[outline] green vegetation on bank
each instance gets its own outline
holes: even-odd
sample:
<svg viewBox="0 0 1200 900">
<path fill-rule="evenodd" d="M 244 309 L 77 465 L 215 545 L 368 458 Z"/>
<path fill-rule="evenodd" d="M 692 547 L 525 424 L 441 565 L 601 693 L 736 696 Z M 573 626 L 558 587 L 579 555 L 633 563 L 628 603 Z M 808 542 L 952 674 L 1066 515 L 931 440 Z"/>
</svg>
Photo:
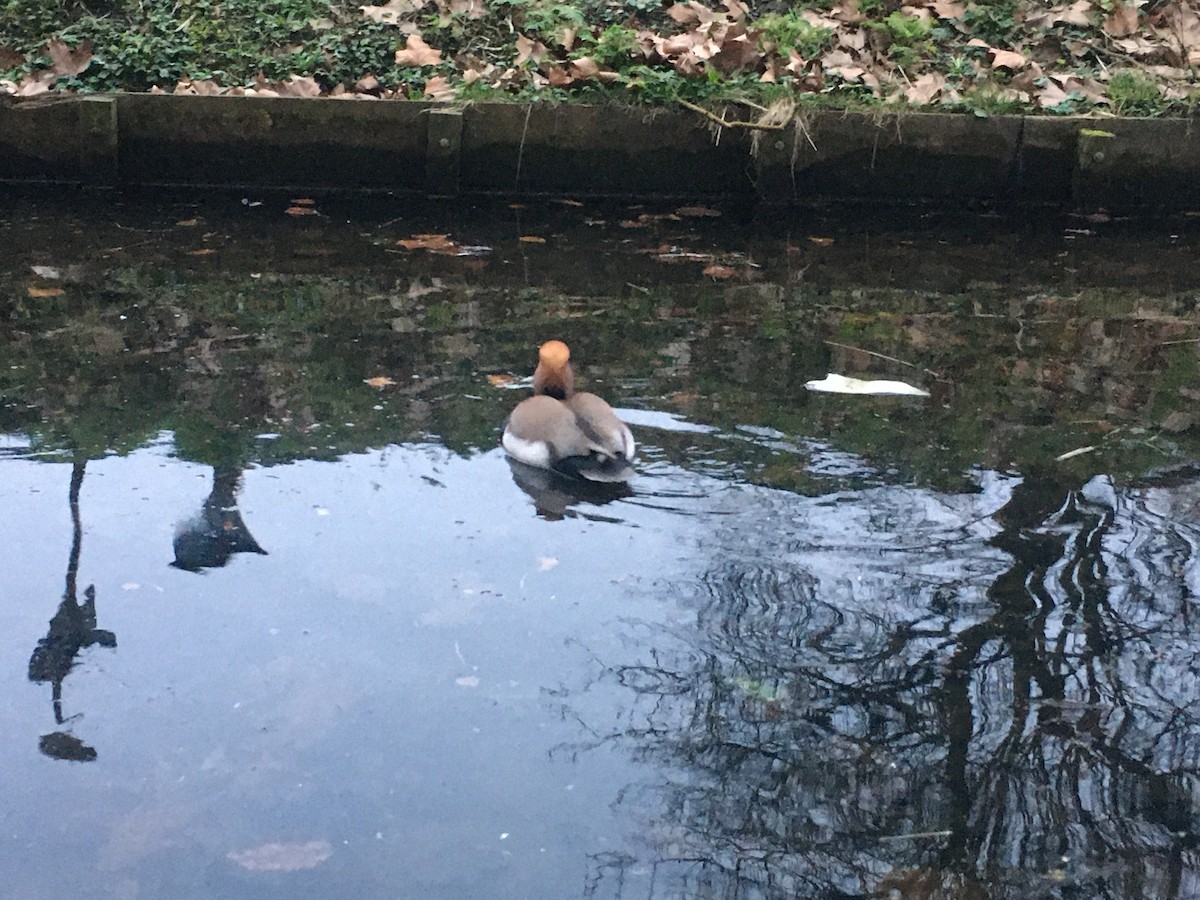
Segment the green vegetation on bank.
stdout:
<svg viewBox="0 0 1200 900">
<path fill-rule="evenodd" d="M 897 104 L 981 113 L 1027 110 L 1058 114 L 1089 112 L 1144 116 L 1191 113 L 1195 95 L 1193 66 L 1200 61 L 1200 16 L 1185 3 L 1136 0 L 1077 0 L 1053 5 L 1025 0 L 991 2 L 867 0 L 768 0 L 664 3 L 653 0 L 388 0 L 382 5 L 356 5 L 339 0 L 288 0 L 267 4 L 245 0 L 0 0 L 0 96 L 30 97 L 48 91 L 171 91 L 189 93 L 244 93 L 458 101 L 502 98 L 650 103 L 740 101 L 753 116 L 773 103 L 851 107 Z"/>
</svg>

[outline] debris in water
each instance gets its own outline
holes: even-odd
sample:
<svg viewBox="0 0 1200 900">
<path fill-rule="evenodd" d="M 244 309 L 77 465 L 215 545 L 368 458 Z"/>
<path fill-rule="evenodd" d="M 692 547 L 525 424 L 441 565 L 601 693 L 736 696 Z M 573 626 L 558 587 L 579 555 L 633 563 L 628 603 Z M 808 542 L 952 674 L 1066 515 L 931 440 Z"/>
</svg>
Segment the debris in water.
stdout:
<svg viewBox="0 0 1200 900">
<path fill-rule="evenodd" d="M 866 380 L 829 373 L 825 379 L 809 381 L 805 385 L 808 390 L 812 391 L 851 394 L 880 395 L 929 396 L 928 392 L 899 381 L 887 380 Z"/>
</svg>

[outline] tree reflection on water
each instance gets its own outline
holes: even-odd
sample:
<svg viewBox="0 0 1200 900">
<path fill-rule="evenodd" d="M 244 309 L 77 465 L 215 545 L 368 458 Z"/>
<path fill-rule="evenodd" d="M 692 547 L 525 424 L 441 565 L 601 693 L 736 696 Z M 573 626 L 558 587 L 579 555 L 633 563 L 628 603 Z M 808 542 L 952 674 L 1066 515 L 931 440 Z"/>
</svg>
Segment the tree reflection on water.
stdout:
<svg viewBox="0 0 1200 900">
<path fill-rule="evenodd" d="M 1080 485 L 1044 472 L 1021 478 L 984 477 L 980 494 L 962 498 L 894 487 L 799 502 L 760 495 L 747 502 L 752 534 L 742 521 L 713 551 L 713 564 L 695 586 L 674 586 L 694 608 L 699 626 L 664 637 L 654 657 L 609 670 L 637 699 L 615 738 L 636 754 L 678 773 L 666 784 L 631 787 L 622 801 L 642 812 L 655 843 L 654 883 L 692 897 L 986 896 L 1187 897 L 1200 895 L 1196 792 L 1200 739 L 1200 670 L 1194 621 L 1200 473 L 1188 469 L 1128 489 L 1101 476 Z M 618 872 L 645 861 L 607 858 L 594 862 L 592 896 L 612 896 Z"/>
</svg>

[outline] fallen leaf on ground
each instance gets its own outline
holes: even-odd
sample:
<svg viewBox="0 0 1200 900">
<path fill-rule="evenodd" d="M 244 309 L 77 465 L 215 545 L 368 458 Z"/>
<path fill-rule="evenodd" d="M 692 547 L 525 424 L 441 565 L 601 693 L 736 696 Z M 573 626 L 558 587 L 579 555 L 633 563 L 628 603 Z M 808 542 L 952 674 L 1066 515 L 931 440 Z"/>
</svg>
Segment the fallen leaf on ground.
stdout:
<svg viewBox="0 0 1200 900">
<path fill-rule="evenodd" d="M 56 286 L 52 287 L 30 286 L 27 289 L 27 295 L 32 298 L 47 298 L 60 296 L 64 293 L 64 289 Z"/>
<path fill-rule="evenodd" d="M 73 49 L 56 36 L 47 43 L 46 50 L 52 61 L 51 71 L 60 76 L 73 76 L 81 74 L 89 66 L 92 59 L 92 40 L 88 39 Z"/>
<path fill-rule="evenodd" d="M 214 248 L 206 248 L 199 248 L 194 250 L 188 251 L 188 255 L 197 256 L 205 256 L 213 254 L 216 252 Z"/>
<path fill-rule="evenodd" d="M 885 380 L 866 380 L 830 373 L 824 379 L 808 381 L 805 386 L 809 391 L 849 394 L 928 396 L 928 392 L 899 381 Z"/>
<path fill-rule="evenodd" d="M 295 205 L 287 208 L 285 211 L 286 214 L 292 216 L 302 216 L 319 215 L 318 211 L 312 207 L 308 206 L 303 206 Z"/>
<path fill-rule="evenodd" d="M 500 374 L 491 374 L 487 375 L 487 379 L 490 385 L 497 387 L 503 387 L 514 383 L 517 379 L 511 374 L 504 373 Z"/>
<path fill-rule="evenodd" d="M 425 5 L 425 0 L 390 0 L 386 4 L 375 6 L 359 6 L 364 17 L 378 23 L 393 25 L 398 24 L 401 18 L 417 11 Z"/>
<path fill-rule="evenodd" d="M 58 77 L 54 72 L 49 71 L 37 73 L 28 73 L 18 84 L 15 92 L 15 96 L 26 98 L 40 95 L 48 92 Z"/>
<path fill-rule="evenodd" d="M 993 47 L 989 47 L 989 57 L 993 68 L 1006 68 L 1014 70 L 1018 69 L 1026 65 L 1027 61 L 1025 56 L 1020 53 Z"/>
<path fill-rule="evenodd" d="M 707 266 L 701 273 L 706 276 L 718 279 L 727 279 L 732 277 L 735 273 L 734 269 L 727 266 L 716 264 Z"/>
<path fill-rule="evenodd" d="M 321 89 L 314 77 L 293 75 L 284 81 L 271 86 L 281 97 L 317 97 L 321 95 Z"/>
<path fill-rule="evenodd" d="M 388 386 L 392 386 L 396 384 L 394 380 L 386 376 L 378 376 L 367 379 L 364 379 L 364 383 L 376 389 L 381 389 Z"/>
<path fill-rule="evenodd" d="M 437 65 L 442 61 L 441 50 L 430 47 L 417 33 L 408 36 L 405 48 L 395 52 L 395 61 L 396 65 L 413 66 Z"/>
<path fill-rule="evenodd" d="M 830 246 L 834 243 L 834 239 L 830 237 L 816 236 L 809 236 L 808 240 L 813 244 L 820 247 L 825 247 Z"/>
<path fill-rule="evenodd" d="M 423 90 L 424 96 L 436 101 L 445 101 L 452 100 L 455 95 L 455 90 L 450 84 L 448 79 L 443 76 L 435 76 L 428 79 Z"/>
<path fill-rule="evenodd" d="M 1121 38 L 1136 33 L 1139 29 L 1139 12 L 1136 3 L 1126 0 L 1114 4 L 1110 15 L 1106 17 L 1103 24 L 1104 30 L 1110 37 Z"/>
<path fill-rule="evenodd" d="M 906 97 L 910 102 L 920 104 L 928 104 L 946 87 L 946 78 L 938 72 L 928 72 L 918 77 L 906 90 Z"/>
<path fill-rule="evenodd" d="M 186 227 L 195 227 L 198 223 L 198 219 L 193 218 L 191 219 L 186 219 L 177 221 L 176 224 L 177 226 Z"/>
<path fill-rule="evenodd" d="M 932 0 L 926 3 L 926 7 L 931 10 L 940 18 L 949 20 L 956 19 L 960 19 L 965 15 L 966 9 L 965 4 L 956 0 Z"/>
<path fill-rule="evenodd" d="M 523 235 L 519 237 L 519 241 L 523 243 L 542 244 L 546 244 L 546 239 L 543 237 L 535 235 Z"/>
<path fill-rule="evenodd" d="M 317 840 L 304 843 L 268 843 L 252 849 L 227 854 L 228 859 L 247 870 L 263 872 L 267 871 L 286 872 L 313 869 L 332 856 L 332 848 L 328 841 Z"/>
</svg>

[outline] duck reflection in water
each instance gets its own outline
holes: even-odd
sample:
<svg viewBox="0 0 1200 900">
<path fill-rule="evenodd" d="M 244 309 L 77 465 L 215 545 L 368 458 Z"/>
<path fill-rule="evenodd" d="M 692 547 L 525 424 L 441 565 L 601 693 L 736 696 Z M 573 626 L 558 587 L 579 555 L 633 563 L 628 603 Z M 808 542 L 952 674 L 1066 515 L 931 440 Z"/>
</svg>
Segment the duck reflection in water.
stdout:
<svg viewBox="0 0 1200 900">
<path fill-rule="evenodd" d="M 234 466 L 216 466 L 214 470 L 212 490 L 198 515 L 182 523 L 177 529 L 173 542 L 175 558 L 171 566 L 191 572 L 199 572 L 206 568 L 223 567 L 234 553 L 267 554 L 248 530 L 237 507 L 237 495 L 241 487 L 242 468 Z"/>
<path fill-rule="evenodd" d="M 79 460 L 73 467 L 69 496 L 73 527 L 73 539 L 68 563 L 64 596 L 50 623 L 46 636 L 39 641 L 31 656 L 28 667 L 28 680 L 37 683 L 50 683 L 52 687 L 52 702 L 56 724 L 65 725 L 62 700 L 63 682 L 75 665 L 76 657 L 86 648 L 96 645 L 111 648 L 116 648 L 116 637 L 113 632 L 98 628 L 94 584 L 84 590 L 84 603 L 78 603 L 76 583 L 81 547 L 82 528 L 79 507 L 79 496 L 84 474 L 85 462 Z M 65 730 L 44 734 L 38 742 L 42 753 L 53 758 L 74 761 L 91 761 L 97 758 L 96 750 Z"/>
<path fill-rule="evenodd" d="M 514 483 L 532 499 L 538 516 L 550 521 L 556 521 L 571 517 L 579 517 L 599 521 L 620 521 L 615 518 L 580 511 L 575 508 L 580 504 L 599 506 L 621 499 L 633 496 L 633 492 L 627 483 L 601 483 L 565 478 L 552 471 L 527 465 L 510 458 L 509 463 Z"/>
</svg>

